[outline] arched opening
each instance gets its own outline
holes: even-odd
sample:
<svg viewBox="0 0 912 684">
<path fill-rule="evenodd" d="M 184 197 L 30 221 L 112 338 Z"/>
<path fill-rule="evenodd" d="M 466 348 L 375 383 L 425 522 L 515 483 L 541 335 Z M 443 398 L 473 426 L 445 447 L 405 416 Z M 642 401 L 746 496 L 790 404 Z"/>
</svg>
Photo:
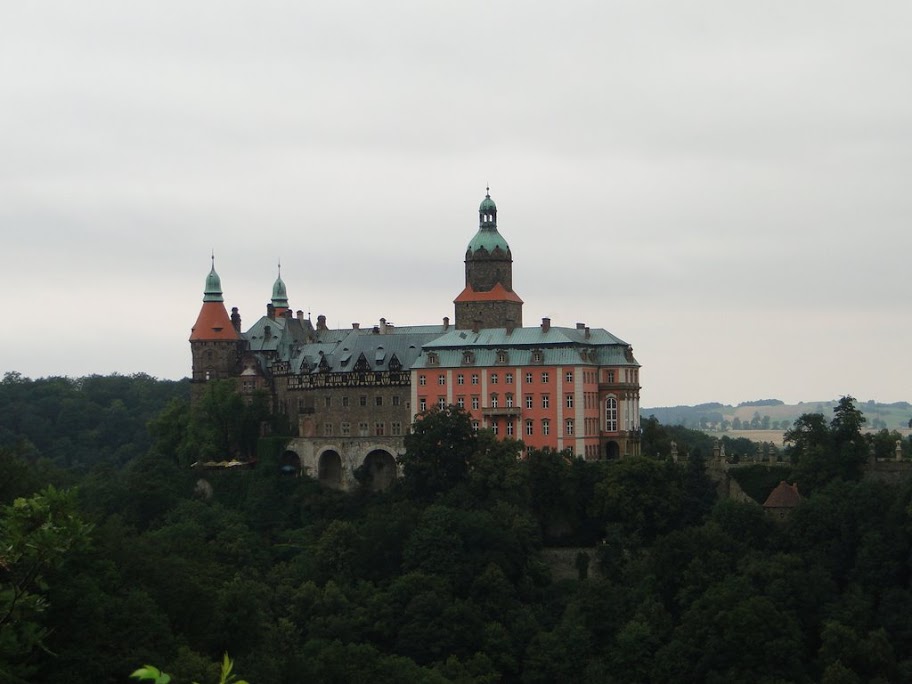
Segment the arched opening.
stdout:
<svg viewBox="0 0 912 684">
<path fill-rule="evenodd" d="M 614 441 L 609 441 L 606 445 L 606 460 L 615 460 L 619 459 L 620 455 L 620 449 L 618 444 Z"/>
<path fill-rule="evenodd" d="M 342 466 L 340 454 L 333 450 L 328 450 L 320 455 L 318 463 L 318 481 L 325 486 L 336 489 L 340 488 L 342 483 Z"/>
<path fill-rule="evenodd" d="M 291 476 L 299 476 L 301 472 L 301 463 L 298 455 L 295 451 L 287 450 L 280 456 L 279 469 L 281 474 Z"/>
<path fill-rule="evenodd" d="M 380 449 L 376 449 L 367 454 L 364 460 L 363 466 L 368 475 L 368 485 L 371 491 L 381 491 L 386 489 L 396 480 L 396 463 L 394 458 L 389 452 Z"/>
</svg>

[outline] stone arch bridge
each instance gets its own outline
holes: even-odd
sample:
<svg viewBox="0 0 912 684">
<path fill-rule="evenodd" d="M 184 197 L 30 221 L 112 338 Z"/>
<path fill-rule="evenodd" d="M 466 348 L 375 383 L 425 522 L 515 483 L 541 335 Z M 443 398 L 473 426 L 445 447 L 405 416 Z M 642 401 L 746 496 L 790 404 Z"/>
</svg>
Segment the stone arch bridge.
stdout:
<svg viewBox="0 0 912 684">
<path fill-rule="evenodd" d="M 283 457 L 283 462 L 298 460 L 302 473 L 318 480 L 325 486 L 350 492 L 359 485 L 354 472 L 363 466 L 370 488 L 374 490 L 383 490 L 390 486 L 401 473 L 395 457 L 402 451 L 402 437 L 309 437 L 292 439 L 287 445 Z"/>
</svg>

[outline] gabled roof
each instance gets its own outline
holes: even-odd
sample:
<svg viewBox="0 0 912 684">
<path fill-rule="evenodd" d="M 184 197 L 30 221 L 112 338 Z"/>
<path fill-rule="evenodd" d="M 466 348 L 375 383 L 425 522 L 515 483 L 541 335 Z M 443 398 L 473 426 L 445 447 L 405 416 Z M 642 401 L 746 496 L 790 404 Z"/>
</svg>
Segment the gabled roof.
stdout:
<svg viewBox="0 0 912 684">
<path fill-rule="evenodd" d="M 797 484 L 791 485 L 785 481 L 781 481 L 771 493 L 763 504 L 763 508 L 793 508 L 800 504 L 802 498 L 799 494 Z"/>
</svg>

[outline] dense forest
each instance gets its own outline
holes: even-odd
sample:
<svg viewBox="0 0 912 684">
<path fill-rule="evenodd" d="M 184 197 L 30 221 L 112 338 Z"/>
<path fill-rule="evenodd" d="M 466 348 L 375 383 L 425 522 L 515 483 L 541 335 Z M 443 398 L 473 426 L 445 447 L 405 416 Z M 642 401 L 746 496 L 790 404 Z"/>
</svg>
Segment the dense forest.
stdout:
<svg viewBox="0 0 912 684">
<path fill-rule="evenodd" d="M 343 493 L 322 488 L 310 478 L 282 475 L 283 425 L 271 425 L 272 438 L 257 438 L 268 416 L 262 401 L 247 405 L 218 382 L 191 412 L 186 383 L 160 382 L 146 376 L 32 380 L 8 373 L 0 387 L 0 680 L 12 682 L 126 682 L 131 672 L 148 662 L 171 674 L 174 682 L 216 682 L 224 653 L 234 658 L 235 673 L 253 684 L 313 682 L 912 682 L 912 483 L 886 485 L 862 477 L 875 437 L 861 433 L 865 418 L 847 396 L 831 415 L 805 414 L 791 427 L 787 453 L 805 499 L 785 523 L 773 523 L 758 505 L 719 499 L 703 465 L 713 445 L 703 433 L 644 421 L 643 457 L 592 463 L 550 451 L 521 454 L 522 444 L 472 430 L 467 415 L 453 408 L 424 413 L 408 435 L 400 480 L 386 492 Z M 257 458 L 255 469 L 203 473 L 189 466 L 198 459 L 228 453 Z M 543 553 L 549 547 L 573 548 L 573 578 L 560 580 Z M 676 464 L 668 456 L 672 439 L 683 457 Z M 734 440 L 727 454 L 752 447 Z"/>
</svg>

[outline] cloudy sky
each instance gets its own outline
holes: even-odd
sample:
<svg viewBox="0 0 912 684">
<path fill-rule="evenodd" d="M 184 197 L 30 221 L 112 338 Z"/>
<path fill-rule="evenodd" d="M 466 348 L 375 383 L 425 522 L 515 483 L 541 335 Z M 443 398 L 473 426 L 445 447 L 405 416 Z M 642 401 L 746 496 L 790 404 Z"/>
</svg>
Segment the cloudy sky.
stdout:
<svg viewBox="0 0 912 684">
<path fill-rule="evenodd" d="M 499 227 L 514 251 L 514 288 L 524 298 L 526 326 L 550 315 L 554 324 L 602 326 L 632 344 L 642 365 L 643 406 L 757 399 L 822 400 L 850 393 L 863 400 L 912 400 L 910 265 L 912 258 L 912 4 L 906 2 L 567 1 L 558 3 L 504 2 L 121 2 L 6 2 L 0 15 L 0 367 L 32 376 L 141 372 L 176 379 L 190 372 L 189 332 L 199 308 L 213 248 L 228 307 L 237 305 L 247 325 L 264 313 L 280 258 L 292 308 L 326 315 L 331 326 L 370 325 L 383 316 L 399 325 L 440 321 L 463 286 L 463 259 L 487 182 L 499 209 Z"/>
</svg>

